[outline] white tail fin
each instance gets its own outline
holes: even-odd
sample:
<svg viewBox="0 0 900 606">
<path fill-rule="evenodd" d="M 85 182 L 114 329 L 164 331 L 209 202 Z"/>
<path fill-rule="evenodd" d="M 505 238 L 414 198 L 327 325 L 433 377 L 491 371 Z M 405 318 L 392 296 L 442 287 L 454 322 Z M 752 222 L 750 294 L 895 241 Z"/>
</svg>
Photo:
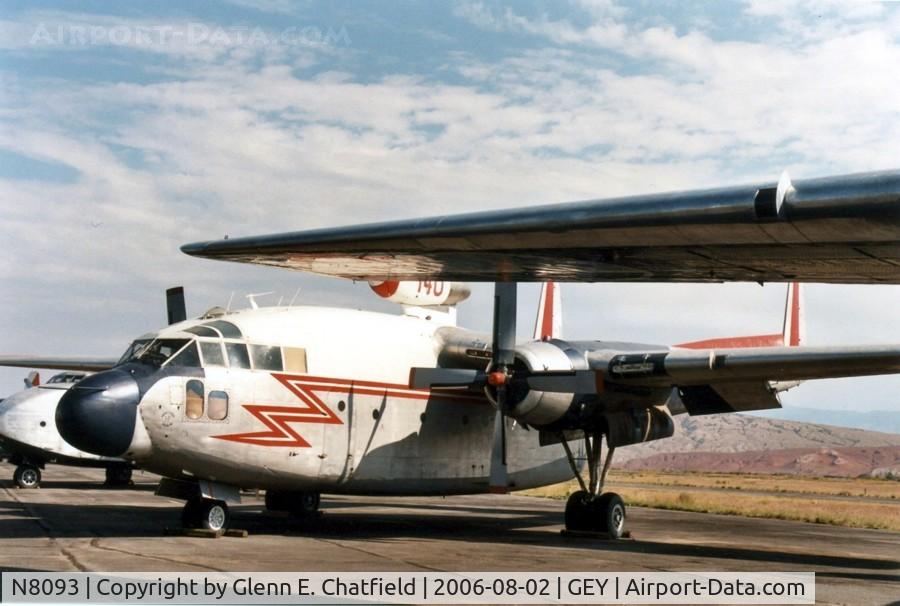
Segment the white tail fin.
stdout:
<svg viewBox="0 0 900 606">
<path fill-rule="evenodd" d="M 802 291 L 800 283 L 794 282 L 789 285 L 785 309 L 783 329 L 783 341 L 785 346 L 794 347 L 802 345 L 806 342 L 805 315 L 802 303 Z"/>
<path fill-rule="evenodd" d="M 533 336 L 534 340 L 547 340 L 561 337 L 562 331 L 562 312 L 560 290 L 559 285 L 551 281 L 542 284 L 540 298 Z"/>
</svg>

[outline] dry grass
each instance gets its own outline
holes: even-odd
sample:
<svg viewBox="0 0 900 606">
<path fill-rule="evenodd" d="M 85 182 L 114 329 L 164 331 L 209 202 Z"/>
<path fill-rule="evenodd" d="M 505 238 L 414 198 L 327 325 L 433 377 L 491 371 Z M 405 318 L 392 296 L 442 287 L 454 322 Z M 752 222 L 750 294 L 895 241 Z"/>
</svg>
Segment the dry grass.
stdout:
<svg viewBox="0 0 900 606">
<path fill-rule="evenodd" d="M 900 500 L 900 482 L 893 480 L 886 480 L 867 478 L 826 478 L 780 475 L 720 473 L 634 471 L 623 471 L 613 470 L 610 474 L 610 482 L 647 484 L 655 486 L 672 486 L 761 491 L 781 493 L 787 492 L 820 495 L 868 497 Z"/>
<path fill-rule="evenodd" d="M 864 497 L 896 498 L 899 483 L 878 480 L 791 478 L 783 476 L 768 476 L 732 474 L 685 474 L 645 472 L 616 472 L 611 475 L 607 484 L 608 490 L 617 492 L 631 505 L 674 510 L 792 520 L 861 528 L 883 529 L 900 531 L 900 498 L 896 504 L 870 501 Z M 576 481 L 524 492 L 531 495 L 563 499 L 579 488 Z M 849 496 L 858 497 L 845 500 L 816 498 L 816 495 Z M 771 494 L 747 494 L 740 491 L 771 491 Z M 779 494 L 785 492 L 804 492 L 811 496 Z"/>
</svg>

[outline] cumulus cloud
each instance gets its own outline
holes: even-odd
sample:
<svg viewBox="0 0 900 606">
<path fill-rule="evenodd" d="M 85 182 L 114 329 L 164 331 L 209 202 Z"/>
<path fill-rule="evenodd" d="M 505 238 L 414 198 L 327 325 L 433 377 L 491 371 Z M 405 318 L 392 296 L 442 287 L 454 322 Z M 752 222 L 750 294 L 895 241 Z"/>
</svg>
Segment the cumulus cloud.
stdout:
<svg viewBox="0 0 900 606">
<path fill-rule="evenodd" d="M 823 19 L 810 18 L 819 3 L 788 10 L 755 2 L 744 5 L 741 26 L 769 22 L 768 32 L 754 40 L 698 17 L 690 28 L 663 15 L 639 16 L 631 5 L 585 0 L 571 5 L 572 15 L 525 13 L 519 8 L 463 2 L 454 9 L 455 21 L 443 30 L 432 22 L 415 25 L 443 49 L 430 69 L 410 60 L 407 66 L 373 72 L 372 48 L 336 19 L 310 20 L 302 5 L 273 2 L 236 3 L 257 13 L 291 16 L 285 23 L 325 23 L 315 44 L 279 41 L 285 28 L 259 25 L 266 43 L 248 41 L 255 22 L 231 25 L 211 18 L 100 15 L 29 10 L 0 23 L 0 43 L 11 63 L 0 83 L 0 148 L 33 160 L 72 167 L 75 178 L 54 183 L 15 175 L 0 179 L 0 217 L 6 226 L 0 309 L 6 327 L 3 350 L 45 353 L 105 353 L 161 322 L 162 288 L 184 281 L 192 306 L 223 304 L 233 291 L 280 290 L 287 298 L 302 284 L 304 301 L 376 306 L 363 287 L 319 278 L 194 260 L 177 251 L 185 241 L 461 211 L 774 179 L 787 166 L 797 177 L 895 167 L 900 81 L 891 76 L 900 60 L 897 10 L 843 12 L 828 6 Z M 778 287 L 573 286 L 567 303 L 569 335 L 669 342 L 770 327 L 780 314 Z M 898 340 L 887 331 L 864 332 L 867 318 L 887 318 L 898 302 L 898 289 L 883 287 L 860 299 L 858 289 L 830 289 L 819 294 L 830 302 L 812 315 L 824 341 Z M 34 44 L 31 39 L 40 23 L 103 28 L 107 39 L 96 44 Z M 485 52 L 453 41 L 459 27 L 520 38 L 519 43 Z M 149 32 L 169 23 L 185 30 L 164 44 L 112 39 L 112 31 Z M 483 329 L 490 290 L 481 286 L 461 318 Z M 71 68 L 34 74 L 14 66 L 50 57 Z M 875 389 L 883 406 L 898 384 L 881 381 Z M 189 40 L 191 23 L 207 27 L 205 40 Z M 18 384 L 18 374 L 4 371 L 8 391 Z"/>
</svg>

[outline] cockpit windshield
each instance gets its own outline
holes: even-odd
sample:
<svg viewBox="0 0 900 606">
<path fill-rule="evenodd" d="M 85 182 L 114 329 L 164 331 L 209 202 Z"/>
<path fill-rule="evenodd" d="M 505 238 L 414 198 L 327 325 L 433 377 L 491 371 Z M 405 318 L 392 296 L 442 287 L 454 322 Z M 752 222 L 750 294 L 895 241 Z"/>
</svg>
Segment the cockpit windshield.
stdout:
<svg viewBox="0 0 900 606">
<path fill-rule="evenodd" d="M 47 382 L 47 384 L 55 384 L 74 383 L 79 381 L 85 377 L 85 373 L 80 373 L 67 372 L 53 375 Z"/>
<path fill-rule="evenodd" d="M 183 348 L 191 340 L 185 339 L 144 339 L 134 341 L 119 361 L 119 364 L 130 362 L 139 362 L 154 366 L 161 366 L 177 352 Z"/>
</svg>

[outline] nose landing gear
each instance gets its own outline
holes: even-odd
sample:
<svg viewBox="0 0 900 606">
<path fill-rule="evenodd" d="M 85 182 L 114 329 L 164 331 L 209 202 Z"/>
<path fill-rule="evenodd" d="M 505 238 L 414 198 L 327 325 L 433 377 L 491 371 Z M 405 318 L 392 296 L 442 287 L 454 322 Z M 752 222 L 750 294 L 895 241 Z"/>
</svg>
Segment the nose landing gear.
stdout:
<svg viewBox="0 0 900 606">
<path fill-rule="evenodd" d="M 599 465 L 601 453 L 602 433 L 591 434 L 585 432 L 585 449 L 587 461 L 588 477 L 587 481 L 582 477 L 570 447 L 563 435 L 561 441 L 574 474 L 580 485 L 581 489 L 570 496 L 566 504 L 565 513 L 566 531 L 604 533 L 615 540 L 625 536 L 626 509 L 623 499 L 616 493 L 603 493 L 602 491 L 611 463 L 615 448 L 609 447 L 601 470 Z"/>
<path fill-rule="evenodd" d="M 105 486 L 127 486 L 131 484 L 132 474 L 132 470 L 130 467 L 122 465 L 107 467 L 105 473 Z"/>
<path fill-rule="evenodd" d="M 40 487 L 41 477 L 41 470 L 36 466 L 25 463 L 18 465 L 14 472 L 13 479 L 17 487 L 24 489 L 31 489 Z"/>
</svg>

